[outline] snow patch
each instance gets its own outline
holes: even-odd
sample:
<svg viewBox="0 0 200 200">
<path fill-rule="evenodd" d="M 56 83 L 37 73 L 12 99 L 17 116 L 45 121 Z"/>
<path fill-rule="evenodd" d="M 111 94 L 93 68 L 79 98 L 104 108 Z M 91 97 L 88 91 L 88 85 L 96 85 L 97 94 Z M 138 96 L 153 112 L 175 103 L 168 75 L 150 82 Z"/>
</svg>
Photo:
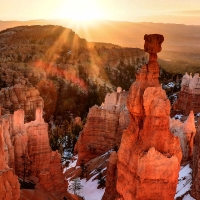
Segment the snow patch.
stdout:
<svg viewBox="0 0 200 200">
<path fill-rule="evenodd" d="M 179 120 L 184 116 L 181 114 L 177 114 L 171 119 L 179 119 Z"/>
<path fill-rule="evenodd" d="M 200 115 L 200 113 L 197 113 L 196 116 L 199 117 Z"/>
<path fill-rule="evenodd" d="M 78 155 L 75 156 L 73 156 L 73 157 L 69 162 L 69 163 L 68 167 L 65 167 L 63 171 L 64 174 L 68 169 L 69 169 L 73 167 L 79 168 L 75 166 L 77 165 L 76 164 L 78 159 Z"/>
<path fill-rule="evenodd" d="M 166 85 L 169 87 L 174 87 L 176 85 L 172 82 L 170 82 Z"/>
<path fill-rule="evenodd" d="M 188 195 L 184 196 L 183 200 L 196 200 L 194 198 L 189 195 L 191 194 L 186 194 Z"/>
<path fill-rule="evenodd" d="M 182 166 L 180 171 L 179 174 L 178 183 L 175 196 L 174 200 L 175 199 L 183 196 L 185 197 L 182 199 L 187 200 L 193 200 L 193 197 L 189 198 L 190 195 L 188 194 L 184 196 L 185 195 L 183 194 L 185 194 L 191 190 L 192 182 L 192 169 L 191 169 L 189 164 L 185 165 L 187 166 Z"/>
<path fill-rule="evenodd" d="M 83 187 L 83 188 L 79 190 L 78 194 L 83 197 L 87 200 L 101 200 L 105 191 L 105 187 L 104 189 L 97 189 L 98 185 L 98 180 L 92 180 L 94 179 L 96 175 L 92 177 L 87 181 L 86 178 L 85 178 L 81 180 L 81 184 Z M 71 193 L 72 193 L 74 192 L 69 189 L 67 190 Z M 71 185 L 72 181 L 69 181 L 69 186 Z"/>
</svg>

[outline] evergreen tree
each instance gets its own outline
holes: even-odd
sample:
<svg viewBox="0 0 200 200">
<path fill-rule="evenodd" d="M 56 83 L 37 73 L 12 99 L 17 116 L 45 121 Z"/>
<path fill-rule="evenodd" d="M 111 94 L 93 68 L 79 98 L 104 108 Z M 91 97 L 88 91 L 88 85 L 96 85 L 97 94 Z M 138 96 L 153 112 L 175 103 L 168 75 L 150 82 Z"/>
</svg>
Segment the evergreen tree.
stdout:
<svg viewBox="0 0 200 200">
<path fill-rule="evenodd" d="M 80 189 L 84 188 L 83 187 L 81 184 L 81 182 L 80 178 L 77 178 L 73 179 L 71 184 L 69 188 L 69 189 L 73 191 L 73 193 L 77 195 Z"/>
<path fill-rule="evenodd" d="M 21 160 L 22 170 L 21 172 L 23 177 L 23 185 L 25 182 L 25 178 L 29 176 L 30 174 L 30 167 L 32 163 L 32 162 L 28 157 L 26 154 L 24 154 L 21 156 Z"/>
</svg>

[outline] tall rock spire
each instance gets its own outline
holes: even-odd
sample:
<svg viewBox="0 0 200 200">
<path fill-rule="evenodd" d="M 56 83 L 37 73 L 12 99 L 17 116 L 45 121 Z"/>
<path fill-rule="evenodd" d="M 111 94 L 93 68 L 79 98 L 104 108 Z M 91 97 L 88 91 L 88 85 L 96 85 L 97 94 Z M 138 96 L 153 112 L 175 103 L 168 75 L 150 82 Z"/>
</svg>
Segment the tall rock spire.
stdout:
<svg viewBox="0 0 200 200">
<path fill-rule="evenodd" d="M 136 76 L 136 80 L 132 85 L 129 91 L 127 102 L 127 106 L 130 113 L 130 123 L 126 131 L 124 131 L 120 147 L 118 153 L 117 174 L 117 190 L 120 196 L 120 200 L 142 200 L 146 199 L 163 200 L 170 200 L 174 199 L 180 166 L 180 162 L 182 158 L 182 154 L 179 139 L 169 131 L 169 126 L 170 104 L 165 92 L 161 87 L 158 80 L 159 74 L 159 66 L 157 62 L 157 53 L 161 51 L 161 45 L 164 40 L 163 35 L 153 34 L 144 36 L 145 43 L 144 50 L 149 53 L 149 62 L 140 69 Z"/>
</svg>

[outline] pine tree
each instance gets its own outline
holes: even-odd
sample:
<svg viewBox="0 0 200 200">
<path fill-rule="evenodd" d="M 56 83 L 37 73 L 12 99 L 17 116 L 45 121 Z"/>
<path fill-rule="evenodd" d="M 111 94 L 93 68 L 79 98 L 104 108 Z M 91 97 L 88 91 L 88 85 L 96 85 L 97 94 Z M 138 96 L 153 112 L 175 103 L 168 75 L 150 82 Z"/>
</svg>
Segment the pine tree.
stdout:
<svg viewBox="0 0 200 200">
<path fill-rule="evenodd" d="M 84 187 L 81 185 L 81 181 L 80 178 L 76 178 L 74 179 L 73 179 L 71 184 L 69 188 L 69 189 L 73 191 L 75 195 L 76 193 L 76 196 L 78 192 L 80 192 L 78 191 Z"/>
</svg>

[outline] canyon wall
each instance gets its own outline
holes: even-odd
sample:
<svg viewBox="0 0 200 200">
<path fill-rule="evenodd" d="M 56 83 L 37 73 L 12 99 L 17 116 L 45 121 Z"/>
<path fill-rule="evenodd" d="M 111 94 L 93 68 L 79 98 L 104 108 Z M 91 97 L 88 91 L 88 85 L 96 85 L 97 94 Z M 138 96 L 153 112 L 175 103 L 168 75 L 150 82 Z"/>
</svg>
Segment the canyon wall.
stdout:
<svg viewBox="0 0 200 200">
<path fill-rule="evenodd" d="M 184 114 L 185 115 L 189 115 L 190 112 L 192 109 L 195 114 L 199 112 L 200 112 L 200 82 L 199 74 L 197 73 L 195 73 L 193 77 L 192 77 L 191 73 L 189 76 L 187 72 L 185 72 L 187 73 L 183 76 L 181 86 L 181 91 L 180 91 L 178 99 L 173 106 L 174 112 L 180 112 Z"/>
<path fill-rule="evenodd" d="M 161 44 L 164 40 L 162 35 L 153 34 L 153 35 L 144 35 L 145 43 L 144 50 L 150 54 L 148 64 L 144 65 L 136 75 L 136 81 L 131 86 L 127 100 L 127 106 L 130 113 L 130 122 L 128 128 L 124 131 L 120 147 L 118 152 L 117 175 L 117 190 L 120 195 L 120 200 L 142 200 L 146 199 L 159 200 L 172 200 L 174 197 L 178 180 L 178 174 L 180 167 L 180 163 L 182 158 L 182 154 L 179 139 L 170 132 L 169 127 L 170 103 L 165 92 L 161 87 L 158 80 L 159 72 L 159 67 L 157 61 L 157 53 L 161 51 Z"/>
<path fill-rule="evenodd" d="M 105 101 L 100 107 L 94 105 L 89 111 L 87 118 L 87 122 L 84 127 L 84 128 L 79 137 L 75 147 L 75 152 L 78 153 L 78 166 L 82 162 L 86 162 L 92 159 L 101 155 L 109 150 L 113 148 L 118 148 L 120 144 L 123 130 L 127 127 L 129 122 L 128 111 L 126 105 L 127 92 L 122 91 L 120 87 L 116 92 L 110 94 L 106 94 Z"/>
</svg>

